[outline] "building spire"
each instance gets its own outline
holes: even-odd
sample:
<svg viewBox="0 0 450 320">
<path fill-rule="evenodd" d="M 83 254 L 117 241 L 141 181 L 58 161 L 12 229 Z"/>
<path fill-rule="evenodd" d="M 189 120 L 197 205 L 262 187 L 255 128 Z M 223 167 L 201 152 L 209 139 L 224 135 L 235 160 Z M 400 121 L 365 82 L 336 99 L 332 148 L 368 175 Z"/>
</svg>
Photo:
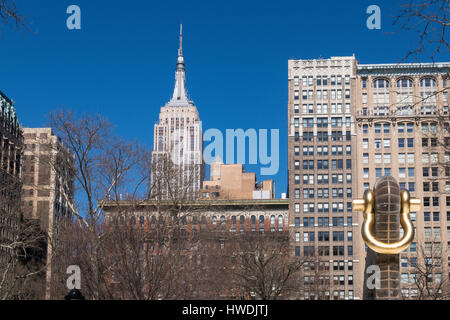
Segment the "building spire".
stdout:
<svg viewBox="0 0 450 320">
<path fill-rule="evenodd" d="M 180 56 L 184 55 L 182 53 L 182 37 L 183 39 L 182 32 L 182 23 L 180 23 L 180 42 L 178 55 Z"/>
<path fill-rule="evenodd" d="M 172 98 L 166 106 L 182 106 L 193 105 L 193 102 L 189 100 L 187 93 L 186 87 L 185 74 L 185 66 L 182 48 L 183 35 L 182 34 L 182 23 L 180 23 L 180 42 L 178 52 L 178 56 L 176 69 L 175 80 L 175 85 L 173 94 Z"/>
</svg>

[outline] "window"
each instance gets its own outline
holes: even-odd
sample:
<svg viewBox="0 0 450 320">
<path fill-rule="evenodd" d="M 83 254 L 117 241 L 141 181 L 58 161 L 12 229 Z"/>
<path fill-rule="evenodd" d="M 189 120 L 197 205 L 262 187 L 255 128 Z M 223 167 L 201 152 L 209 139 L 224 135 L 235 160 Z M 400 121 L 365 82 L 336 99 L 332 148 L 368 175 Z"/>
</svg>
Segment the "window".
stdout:
<svg viewBox="0 0 450 320">
<path fill-rule="evenodd" d="M 375 168 L 375 172 L 376 178 L 378 178 L 382 177 L 382 168 Z"/>
<path fill-rule="evenodd" d="M 384 163 L 386 164 L 390 164 L 391 162 L 391 155 L 390 153 L 386 153 L 385 155 L 384 153 Z"/>
<path fill-rule="evenodd" d="M 363 139 L 363 148 L 366 149 L 368 148 L 368 139 Z"/>
<path fill-rule="evenodd" d="M 382 162 L 382 155 L 381 153 L 377 153 L 376 155 L 375 153 L 375 163 L 377 164 L 381 164 Z"/>
<path fill-rule="evenodd" d="M 376 149 L 380 149 L 381 147 L 381 139 L 375 139 L 375 147 Z"/>
<path fill-rule="evenodd" d="M 402 273 L 401 276 L 401 282 L 407 284 L 409 281 L 409 274 L 407 273 Z"/>
<path fill-rule="evenodd" d="M 369 155 L 368 153 L 364 153 L 363 156 L 363 162 L 364 164 L 368 164 L 369 162 Z"/>
<path fill-rule="evenodd" d="M 413 133 L 414 125 L 413 123 L 407 123 L 407 132 L 409 133 Z"/>
</svg>

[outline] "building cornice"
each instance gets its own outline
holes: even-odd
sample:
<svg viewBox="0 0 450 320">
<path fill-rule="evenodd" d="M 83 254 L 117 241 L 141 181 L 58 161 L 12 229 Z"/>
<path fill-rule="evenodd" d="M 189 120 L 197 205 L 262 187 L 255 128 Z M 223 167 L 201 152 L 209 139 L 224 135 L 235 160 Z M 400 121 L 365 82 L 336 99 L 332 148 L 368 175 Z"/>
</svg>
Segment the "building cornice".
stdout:
<svg viewBox="0 0 450 320">
<path fill-rule="evenodd" d="M 420 75 L 441 74 L 445 74 L 449 73 L 450 69 L 450 63 L 446 62 L 439 63 L 415 63 L 393 64 L 361 64 L 357 65 L 357 72 L 358 76 L 379 76 L 402 75 Z"/>
</svg>

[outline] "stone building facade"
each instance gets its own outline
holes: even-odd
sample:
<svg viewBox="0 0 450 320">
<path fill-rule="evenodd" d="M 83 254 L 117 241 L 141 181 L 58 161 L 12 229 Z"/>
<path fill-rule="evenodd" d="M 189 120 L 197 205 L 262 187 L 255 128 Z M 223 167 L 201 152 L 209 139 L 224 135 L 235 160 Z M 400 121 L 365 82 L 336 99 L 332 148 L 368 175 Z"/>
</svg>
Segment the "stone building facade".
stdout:
<svg viewBox="0 0 450 320">
<path fill-rule="evenodd" d="M 198 111 L 192 100 L 189 99 L 186 87 L 185 65 L 182 47 L 182 30 L 180 30 L 180 43 L 176 68 L 174 93 L 170 101 L 160 109 L 159 121 L 154 127 L 154 146 L 152 154 L 152 197 L 168 200 L 172 198 L 175 194 L 179 195 L 183 194 L 190 199 L 197 199 L 204 175 L 203 150 L 203 140 L 202 127 Z"/>
<path fill-rule="evenodd" d="M 24 146 L 23 165 L 22 169 L 23 173 L 23 189 L 22 198 L 23 212 L 26 219 L 31 219 L 39 221 L 40 227 L 48 236 L 47 251 L 46 294 L 46 298 L 50 298 L 51 264 L 48 262 L 52 255 L 52 240 L 56 237 L 58 230 L 58 225 L 66 220 L 71 220 L 73 216 L 74 194 L 74 178 L 73 167 L 74 159 L 63 144 L 61 140 L 54 134 L 51 128 L 24 128 Z"/>
<path fill-rule="evenodd" d="M 339 287 L 331 289 L 330 296 L 334 299 L 361 299 L 363 290 L 364 264 L 367 249 L 361 237 L 360 227 L 363 220 L 362 214 L 352 213 L 351 202 L 352 198 L 362 198 L 365 190 L 373 187 L 379 177 L 392 176 L 398 180 L 401 188 L 409 190 L 412 197 L 421 198 L 423 205 L 421 211 L 411 214 L 416 230 L 416 237 L 410 248 L 399 256 L 402 298 L 416 298 L 418 294 L 415 282 L 417 278 L 417 266 L 424 257 L 436 256 L 436 267 L 428 279 L 432 282 L 448 281 L 450 261 L 448 255 L 449 243 L 450 197 L 448 193 L 450 189 L 450 146 L 448 100 L 448 89 L 449 63 L 401 64 L 359 64 L 354 56 L 312 60 L 289 60 L 288 148 L 289 164 L 289 215 L 292 255 L 307 255 L 312 251 L 330 262 L 330 280 Z M 346 267 L 351 261 L 353 270 Z"/>
<path fill-rule="evenodd" d="M 289 60 L 288 65 L 289 100 L 288 105 L 288 145 L 289 223 L 292 256 L 317 256 L 319 263 L 314 267 L 322 269 L 321 275 L 324 288 L 320 298 L 312 288 L 298 299 L 360 299 L 362 295 L 361 289 L 357 284 L 361 282 L 360 275 L 361 262 L 358 243 L 359 225 L 351 205 L 356 192 L 356 163 L 355 92 L 357 64 L 354 56 L 312 60 Z M 311 270 L 311 278 L 316 274 L 318 270 Z"/>
<path fill-rule="evenodd" d="M 430 63 L 414 64 L 359 64 L 357 68 L 356 95 L 356 125 L 358 151 L 356 160 L 358 164 L 357 181 L 357 195 L 361 198 L 366 188 L 372 188 L 379 177 L 386 175 L 396 177 L 401 189 L 409 190 L 412 197 L 419 198 L 422 202 L 421 210 L 411 214 L 416 233 L 415 239 L 409 249 L 400 254 L 400 285 L 402 298 L 417 298 L 419 293 L 415 281 L 418 271 L 416 266 L 424 263 L 423 257 L 431 257 L 435 266 L 429 276 L 431 282 L 448 281 L 450 260 L 448 254 L 450 247 L 449 229 L 450 213 L 450 143 L 448 99 L 450 63 Z M 358 251 L 364 253 L 364 244 L 361 240 Z M 363 223 L 361 214 L 358 223 Z"/>
</svg>

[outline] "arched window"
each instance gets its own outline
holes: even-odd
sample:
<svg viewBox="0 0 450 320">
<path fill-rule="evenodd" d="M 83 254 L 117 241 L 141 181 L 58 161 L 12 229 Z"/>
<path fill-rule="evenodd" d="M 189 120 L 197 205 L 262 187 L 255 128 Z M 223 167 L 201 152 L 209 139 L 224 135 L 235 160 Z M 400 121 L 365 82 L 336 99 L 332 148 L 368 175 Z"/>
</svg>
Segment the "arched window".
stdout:
<svg viewBox="0 0 450 320">
<path fill-rule="evenodd" d="M 145 220 L 144 216 L 140 216 L 139 218 L 140 226 L 143 227 L 144 226 Z"/>
<path fill-rule="evenodd" d="M 156 227 L 156 218 L 157 217 L 153 216 L 151 218 L 151 229 L 155 229 Z M 160 217 L 160 225 L 161 223 L 161 218 L 163 217 Z"/>
<path fill-rule="evenodd" d="M 279 232 L 282 232 L 283 230 L 284 225 L 283 220 L 283 216 L 281 215 L 279 215 L 278 220 L 278 228 Z"/>
<path fill-rule="evenodd" d="M 378 79 L 373 82 L 373 88 L 378 89 L 385 88 L 389 88 L 389 81 L 385 79 Z"/>
<path fill-rule="evenodd" d="M 397 88 L 412 88 L 413 86 L 413 81 L 411 79 L 407 78 L 402 78 L 398 80 L 397 81 Z"/>
<path fill-rule="evenodd" d="M 222 228 L 225 228 L 226 219 L 225 216 L 222 215 L 220 218 L 220 223 Z"/>
<path fill-rule="evenodd" d="M 425 87 L 427 88 L 436 87 L 436 80 L 433 78 L 422 78 L 420 82 L 420 87 Z"/>
<path fill-rule="evenodd" d="M 262 215 L 260 215 L 259 220 L 259 229 L 262 234 L 264 231 L 264 216 Z"/>
<path fill-rule="evenodd" d="M 236 230 L 236 216 L 233 215 L 231 218 L 232 222 L 231 229 L 232 232 L 235 232 Z"/>
<path fill-rule="evenodd" d="M 421 106 L 421 114 L 426 115 L 431 115 L 436 114 L 437 109 L 436 108 L 436 80 L 432 78 L 423 78 L 420 82 L 420 93 L 422 105 Z"/>
<path fill-rule="evenodd" d="M 413 108 L 414 103 L 413 82 L 410 78 L 402 78 L 397 81 L 397 105 L 398 107 L 397 111 L 397 115 L 411 115 L 414 113 Z"/>
<path fill-rule="evenodd" d="M 120 216 L 119 219 L 119 223 L 122 227 L 125 223 L 125 219 L 124 216 Z"/>
<path fill-rule="evenodd" d="M 136 217 L 134 216 L 132 216 L 130 220 L 130 224 L 132 228 L 136 227 Z"/>
<path fill-rule="evenodd" d="M 274 232 L 275 230 L 275 223 L 276 219 L 274 215 L 273 214 L 270 218 L 270 224 L 271 232 Z"/>
<path fill-rule="evenodd" d="M 240 231 L 243 232 L 244 232 L 245 222 L 245 218 L 242 214 L 240 217 Z"/>
<path fill-rule="evenodd" d="M 254 232 L 256 231 L 256 216 L 252 215 L 251 218 L 251 231 Z"/>
<path fill-rule="evenodd" d="M 378 79 L 373 82 L 373 99 L 374 115 L 389 115 L 390 97 L 389 86 L 389 81 L 385 79 Z"/>
<path fill-rule="evenodd" d="M 206 216 L 202 216 L 201 219 L 201 231 L 204 231 L 206 228 Z"/>
<path fill-rule="evenodd" d="M 216 226 L 217 224 L 217 216 L 213 216 L 212 220 L 213 226 Z"/>
</svg>

